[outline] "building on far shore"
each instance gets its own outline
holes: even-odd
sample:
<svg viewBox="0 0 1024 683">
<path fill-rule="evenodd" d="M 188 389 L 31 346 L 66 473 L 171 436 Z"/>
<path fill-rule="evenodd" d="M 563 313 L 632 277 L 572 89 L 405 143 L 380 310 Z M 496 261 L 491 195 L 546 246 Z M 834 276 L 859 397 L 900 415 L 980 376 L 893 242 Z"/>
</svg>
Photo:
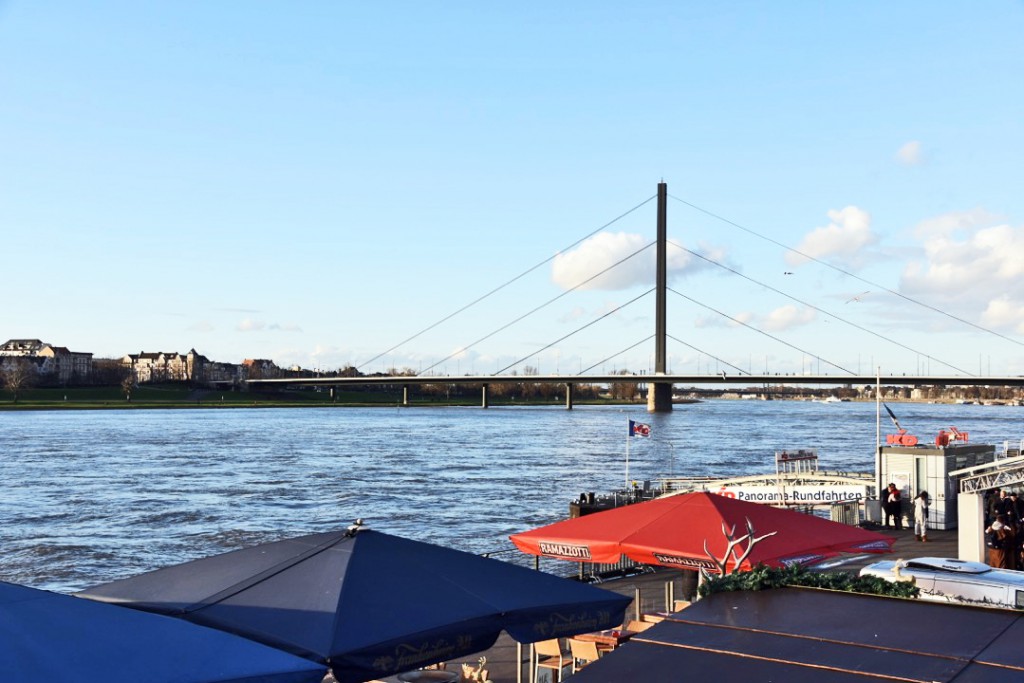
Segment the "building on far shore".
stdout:
<svg viewBox="0 0 1024 683">
<path fill-rule="evenodd" d="M 245 371 L 245 379 L 272 379 L 280 377 L 282 373 L 281 369 L 272 360 L 266 359 L 245 359 L 242 364 Z"/>
<path fill-rule="evenodd" d="M 93 354 L 85 352 L 72 352 L 67 348 L 43 342 L 38 339 L 11 339 L 0 346 L 0 362 L 5 358 L 24 358 L 33 363 L 42 381 L 63 384 L 86 382 L 91 378 Z"/>
<path fill-rule="evenodd" d="M 184 381 L 191 380 L 195 374 L 197 363 L 200 367 L 206 359 L 193 350 L 188 354 L 183 355 L 177 352 L 141 352 L 137 354 L 127 354 L 122 359 L 122 364 L 131 371 L 136 382 L 143 383 L 158 381 Z"/>
<path fill-rule="evenodd" d="M 169 381 L 184 381 L 198 384 L 225 383 L 237 384 L 245 379 L 245 369 L 244 365 L 212 361 L 194 349 L 184 354 L 173 352 L 143 352 L 125 355 L 121 360 L 122 365 L 131 371 L 136 383 L 143 383 Z"/>
</svg>

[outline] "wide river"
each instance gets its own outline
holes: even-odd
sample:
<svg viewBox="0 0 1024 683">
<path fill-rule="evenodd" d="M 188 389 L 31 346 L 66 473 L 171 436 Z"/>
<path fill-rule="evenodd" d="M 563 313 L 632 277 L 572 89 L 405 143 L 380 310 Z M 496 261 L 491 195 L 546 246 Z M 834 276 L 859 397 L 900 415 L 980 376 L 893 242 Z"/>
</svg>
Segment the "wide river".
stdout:
<svg viewBox="0 0 1024 683">
<path fill-rule="evenodd" d="M 655 479 L 666 474 L 732 476 L 773 470 L 775 450 L 817 447 L 822 469 L 873 472 L 876 425 L 875 403 L 818 403 L 794 401 L 715 401 L 677 406 L 672 413 L 651 415 L 641 406 L 555 408 L 336 408 L 0 412 L 0 580 L 67 592 L 139 572 L 260 542 L 336 528 L 361 517 L 376 530 L 479 553 L 509 548 L 508 535 L 566 517 L 569 502 L 585 491 L 606 491 L 624 486 L 627 448 L 630 479 Z M 1024 407 L 908 404 L 890 404 L 903 426 L 929 444 L 940 429 L 955 426 L 970 433 L 971 443 L 1018 442 L 1024 435 Z M 629 418 L 651 424 L 650 438 L 627 437 Z M 882 433 L 894 431 L 883 409 Z"/>
</svg>

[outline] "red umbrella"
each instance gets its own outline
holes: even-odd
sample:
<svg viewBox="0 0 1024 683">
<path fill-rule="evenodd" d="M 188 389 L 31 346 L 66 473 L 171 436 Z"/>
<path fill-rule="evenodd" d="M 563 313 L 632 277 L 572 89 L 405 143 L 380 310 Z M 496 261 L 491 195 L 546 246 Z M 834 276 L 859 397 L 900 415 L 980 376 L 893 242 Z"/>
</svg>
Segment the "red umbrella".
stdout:
<svg viewBox="0 0 1024 683">
<path fill-rule="evenodd" d="M 771 566 L 814 563 L 838 554 L 852 552 L 890 553 L 894 539 L 885 535 L 794 511 L 740 500 L 706 492 L 697 492 L 652 500 L 563 521 L 511 536 L 511 540 L 523 552 L 577 561 L 615 563 L 623 554 L 639 563 L 699 570 L 720 571 L 720 566 L 711 556 L 725 563 L 725 571 L 748 570 L 761 563 Z"/>
</svg>

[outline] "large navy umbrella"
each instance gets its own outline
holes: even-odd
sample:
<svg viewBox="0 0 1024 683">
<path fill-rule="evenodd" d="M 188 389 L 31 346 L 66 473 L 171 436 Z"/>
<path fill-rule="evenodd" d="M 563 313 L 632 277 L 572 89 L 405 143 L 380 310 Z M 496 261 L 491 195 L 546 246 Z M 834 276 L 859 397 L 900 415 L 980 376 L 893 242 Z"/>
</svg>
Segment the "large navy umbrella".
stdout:
<svg viewBox="0 0 1024 683">
<path fill-rule="evenodd" d="M 621 623 L 629 598 L 598 588 L 488 558 L 360 528 L 357 524 L 348 530 L 317 534 L 269 543 L 189 562 L 91 588 L 80 596 L 176 616 L 241 635 L 329 665 L 338 683 L 352 683 L 382 677 L 485 650 L 494 644 L 502 630 L 524 643 L 603 629 Z"/>
<path fill-rule="evenodd" d="M 165 616 L 150 614 L 0 581 L 0 679 L 5 683 L 37 683 L 41 681 L 74 681 L 78 683 L 320 683 L 326 672 L 326 667 L 246 639 Z"/>
</svg>

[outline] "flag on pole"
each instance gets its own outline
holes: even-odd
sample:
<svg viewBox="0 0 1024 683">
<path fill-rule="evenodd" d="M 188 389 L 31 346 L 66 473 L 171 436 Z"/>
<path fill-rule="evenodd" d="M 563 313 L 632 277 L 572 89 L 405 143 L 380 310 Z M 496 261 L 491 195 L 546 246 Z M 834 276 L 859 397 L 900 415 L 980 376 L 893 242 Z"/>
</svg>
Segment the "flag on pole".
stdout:
<svg viewBox="0 0 1024 683">
<path fill-rule="evenodd" d="M 903 430 L 899 423 L 895 415 L 891 409 L 887 405 L 883 403 L 883 405 L 888 413 L 892 421 L 898 430 Z"/>
<path fill-rule="evenodd" d="M 651 429 L 649 425 L 644 423 L 636 422 L 630 419 L 629 421 L 629 436 L 636 436 L 649 437 Z"/>
</svg>

